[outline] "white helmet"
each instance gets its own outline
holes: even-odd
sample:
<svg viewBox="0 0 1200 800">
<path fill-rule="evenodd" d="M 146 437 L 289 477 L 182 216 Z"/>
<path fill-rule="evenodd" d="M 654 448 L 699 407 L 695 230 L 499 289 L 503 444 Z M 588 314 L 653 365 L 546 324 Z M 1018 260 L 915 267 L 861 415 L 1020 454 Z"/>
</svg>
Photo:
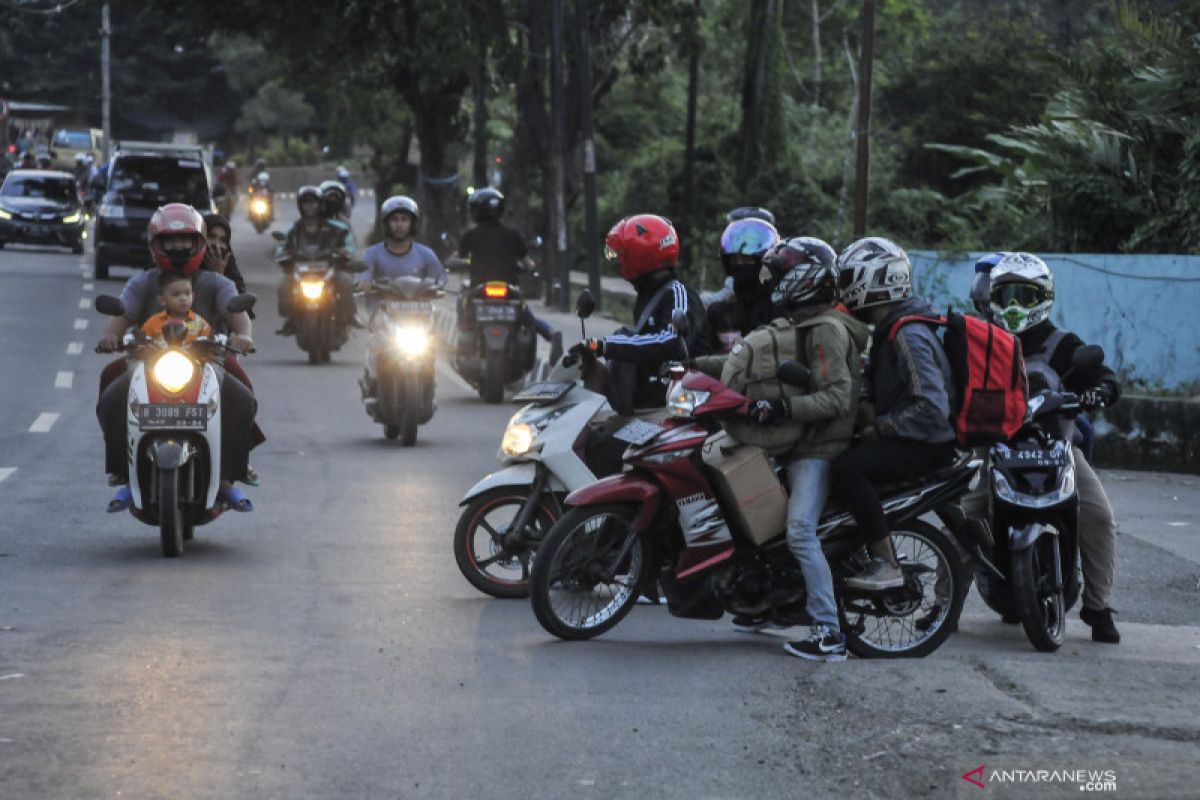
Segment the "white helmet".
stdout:
<svg viewBox="0 0 1200 800">
<path fill-rule="evenodd" d="M 1049 318 L 1055 292 L 1052 272 L 1040 257 L 1028 253 L 1018 252 L 1006 254 L 990 271 L 990 307 L 993 320 L 1010 332 L 1015 334 L 1026 330 Z"/>
<path fill-rule="evenodd" d="M 386 199 L 380 207 L 380 219 L 385 225 L 389 217 L 395 213 L 407 213 L 412 219 L 412 228 L 414 234 L 420 218 L 420 213 L 418 205 L 410 196 L 396 195 Z"/>
<path fill-rule="evenodd" d="M 837 259 L 838 283 L 841 300 L 848 310 L 853 311 L 900 301 L 910 296 L 912 283 L 910 261 L 904 250 L 888 239 L 877 237 L 868 237 L 854 242 L 847 247 Z"/>
</svg>

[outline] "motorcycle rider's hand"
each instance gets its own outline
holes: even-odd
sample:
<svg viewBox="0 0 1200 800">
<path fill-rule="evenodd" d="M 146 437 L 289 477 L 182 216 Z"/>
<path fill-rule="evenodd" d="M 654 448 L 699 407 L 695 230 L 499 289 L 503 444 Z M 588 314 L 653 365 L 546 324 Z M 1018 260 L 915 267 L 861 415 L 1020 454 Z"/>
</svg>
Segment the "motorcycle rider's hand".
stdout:
<svg viewBox="0 0 1200 800">
<path fill-rule="evenodd" d="M 238 334 L 231 334 L 229 338 L 229 345 L 244 352 L 248 353 L 254 351 L 254 343 L 251 337 Z"/>
<path fill-rule="evenodd" d="M 1109 404 L 1111 396 L 1108 388 L 1102 385 L 1098 385 L 1081 393 L 1080 398 L 1080 404 L 1087 409 L 1101 409 L 1105 407 Z"/>
<path fill-rule="evenodd" d="M 764 426 L 777 424 L 785 420 L 790 416 L 788 406 L 784 400 L 758 400 L 750 407 L 749 414 L 750 418 L 753 423 Z"/>
<path fill-rule="evenodd" d="M 121 349 L 122 337 L 116 334 L 105 334 L 99 341 L 96 348 L 99 352 L 106 353 L 116 352 Z"/>
</svg>

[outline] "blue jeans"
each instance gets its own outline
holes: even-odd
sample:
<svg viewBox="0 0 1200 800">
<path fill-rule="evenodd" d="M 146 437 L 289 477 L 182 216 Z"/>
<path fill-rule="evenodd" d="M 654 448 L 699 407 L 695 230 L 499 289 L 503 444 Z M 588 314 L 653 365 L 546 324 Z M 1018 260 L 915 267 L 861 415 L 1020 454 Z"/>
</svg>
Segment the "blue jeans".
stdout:
<svg viewBox="0 0 1200 800">
<path fill-rule="evenodd" d="M 790 493 L 788 505 L 787 542 L 790 550 L 800 565 L 807 589 L 806 609 L 814 624 L 825 625 L 836 631 L 840 629 L 834 592 L 831 571 L 816 534 L 816 528 L 830 490 L 832 463 L 829 459 L 801 458 L 787 464 Z"/>
</svg>

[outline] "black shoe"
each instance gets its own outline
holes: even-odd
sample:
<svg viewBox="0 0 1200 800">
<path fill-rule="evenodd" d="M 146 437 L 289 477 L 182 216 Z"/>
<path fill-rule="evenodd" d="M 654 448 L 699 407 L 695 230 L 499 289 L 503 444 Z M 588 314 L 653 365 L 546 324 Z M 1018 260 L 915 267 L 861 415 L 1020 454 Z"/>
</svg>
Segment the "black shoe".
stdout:
<svg viewBox="0 0 1200 800">
<path fill-rule="evenodd" d="M 284 322 L 283 326 L 275 331 L 276 335 L 287 336 L 295 335 L 295 329 L 290 319 Z"/>
<path fill-rule="evenodd" d="M 1089 609 L 1085 607 L 1080 610 L 1080 619 L 1092 628 L 1092 641 L 1115 644 L 1120 643 L 1120 635 L 1114 623 L 1112 616 L 1115 612 L 1110 608 L 1095 610 Z"/>
<path fill-rule="evenodd" d="M 806 640 L 789 642 L 784 647 L 786 652 L 793 655 L 810 660 L 839 662 L 847 660 L 847 651 L 844 634 L 824 625 L 814 625 Z"/>
<path fill-rule="evenodd" d="M 747 615 L 738 615 L 733 618 L 732 623 L 735 630 L 744 633 L 755 633 L 770 629 L 781 629 L 785 627 L 765 617 L 758 617 Z"/>
</svg>

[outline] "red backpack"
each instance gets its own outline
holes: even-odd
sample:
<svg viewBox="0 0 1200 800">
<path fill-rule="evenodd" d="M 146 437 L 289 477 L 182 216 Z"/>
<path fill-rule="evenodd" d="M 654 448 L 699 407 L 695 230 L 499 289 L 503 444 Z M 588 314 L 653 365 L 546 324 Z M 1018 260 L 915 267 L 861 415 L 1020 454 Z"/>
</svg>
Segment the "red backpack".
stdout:
<svg viewBox="0 0 1200 800">
<path fill-rule="evenodd" d="M 913 322 L 924 322 L 944 328 L 943 345 L 949 361 L 957 397 L 950 417 L 961 447 L 975 447 L 1008 440 L 1019 430 L 1025 418 L 1028 387 L 1020 340 L 998 326 L 981 319 L 960 314 L 948 309 L 945 317 L 905 316 L 893 323 L 889 332 L 889 342 L 893 342 L 901 326 Z"/>
</svg>

